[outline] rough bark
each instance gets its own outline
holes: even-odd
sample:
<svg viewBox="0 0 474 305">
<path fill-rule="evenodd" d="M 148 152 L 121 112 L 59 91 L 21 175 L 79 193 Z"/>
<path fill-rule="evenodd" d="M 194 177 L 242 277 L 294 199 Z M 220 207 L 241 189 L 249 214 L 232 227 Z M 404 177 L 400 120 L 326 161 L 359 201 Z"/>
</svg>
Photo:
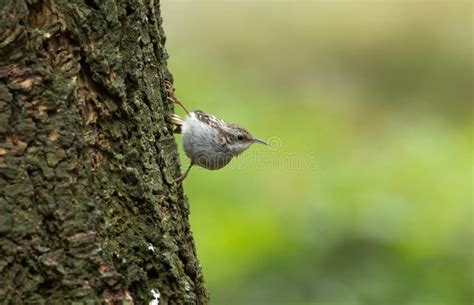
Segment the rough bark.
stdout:
<svg viewBox="0 0 474 305">
<path fill-rule="evenodd" d="M 171 78 L 166 66 L 165 38 L 161 25 L 159 1 L 123 0 L 2 0 L 0 11 L 0 304 L 143 304 L 155 300 L 162 304 L 207 304 L 207 297 L 188 221 L 189 209 L 181 188 L 172 181 L 180 172 L 176 143 L 168 119 L 173 107 L 165 98 L 164 81 Z"/>
</svg>

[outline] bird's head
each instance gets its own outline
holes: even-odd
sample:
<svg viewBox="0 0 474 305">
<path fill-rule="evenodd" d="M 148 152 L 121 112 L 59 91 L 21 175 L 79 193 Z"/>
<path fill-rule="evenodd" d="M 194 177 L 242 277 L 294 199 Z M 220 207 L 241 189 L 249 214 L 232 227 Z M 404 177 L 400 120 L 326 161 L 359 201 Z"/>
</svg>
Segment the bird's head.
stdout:
<svg viewBox="0 0 474 305">
<path fill-rule="evenodd" d="M 227 146 L 230 151 L 234 156 L 238 155 L 247 149 L 251 144 L 256 143 L 267 145 L 266 142 L 253 136 L 245 129 L 235 124 L 227 124 L 224 128 Z"/>
</svg>

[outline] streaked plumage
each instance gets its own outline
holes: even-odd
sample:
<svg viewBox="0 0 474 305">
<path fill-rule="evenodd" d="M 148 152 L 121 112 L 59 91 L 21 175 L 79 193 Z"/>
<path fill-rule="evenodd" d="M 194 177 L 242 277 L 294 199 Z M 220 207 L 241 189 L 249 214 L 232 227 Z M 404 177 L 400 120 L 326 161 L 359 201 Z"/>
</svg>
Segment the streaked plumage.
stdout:
<svg viewBox="0 0 474 305">
<path fill-rule="evenodd" d="M 264 142 L 255 138 L 247 131 L 236 124 L 228 123 L 216 117 L 197 110 L 190 113 L 183 119 L 173 114 L 172 122 L 180 126 L 183 142 L 183 147 L 186 154 L 191 160 L 193 164 L 212 170 L 220 169 L 229 163 L 234 156 L 236 156 L 248 148 L 253 143 Z"/>
</svg>

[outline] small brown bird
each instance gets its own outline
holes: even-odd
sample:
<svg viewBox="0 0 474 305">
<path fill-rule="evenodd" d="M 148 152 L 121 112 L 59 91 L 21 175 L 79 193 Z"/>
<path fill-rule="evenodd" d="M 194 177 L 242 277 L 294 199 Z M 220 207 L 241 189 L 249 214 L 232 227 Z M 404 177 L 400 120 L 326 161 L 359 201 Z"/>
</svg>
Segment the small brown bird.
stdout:
<svg viewBox="0 0 474 305">
<path fill-rule="evenodd" d="M 187 114 L 185 118 L 182 118 L 177 115 L 172 115 L 171 120 L 177 127 L 176 131 L 182 133 L 183 146 L 185 153 L 191 159 L 191 163 L 185 172 L 179 177 L 175 181 L 179 183 L 185 179 L 193 165 L 197 165 L 210 170 L 216 170 L 225 166 L 236 156 L 243 152 L 253 143 L 267 144 L 266 142 L 257 138 L 252 136 L 246 129 L 236 124 L 226 122 L 212 115 L 207 114 L 199 110 L 189 112 L 186 108 L 176 96 L 171 83 L 167 82 L 166 85 L 169 99 L 183 108 Z"/>
</svg>

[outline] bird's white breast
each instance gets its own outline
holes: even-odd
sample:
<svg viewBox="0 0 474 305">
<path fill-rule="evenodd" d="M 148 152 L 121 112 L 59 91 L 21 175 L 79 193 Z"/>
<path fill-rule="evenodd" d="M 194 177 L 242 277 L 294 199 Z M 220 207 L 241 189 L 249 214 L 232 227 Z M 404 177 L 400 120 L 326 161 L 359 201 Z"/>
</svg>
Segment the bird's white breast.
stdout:
<svg viewBox="0 0 474 305">
<path fill-rule="evenodd" d="M 186 117 L 181 128 L 183 143 L 183 147 L 186 154 L 192 161 L 195 164 L 210 169 L 218 169 L 224 166 L 232 159 L 232 155 L 229 153 L 225 144 L 216 128 L 199 120 L 194 112 L 190 112 Z"/>
</svg>

